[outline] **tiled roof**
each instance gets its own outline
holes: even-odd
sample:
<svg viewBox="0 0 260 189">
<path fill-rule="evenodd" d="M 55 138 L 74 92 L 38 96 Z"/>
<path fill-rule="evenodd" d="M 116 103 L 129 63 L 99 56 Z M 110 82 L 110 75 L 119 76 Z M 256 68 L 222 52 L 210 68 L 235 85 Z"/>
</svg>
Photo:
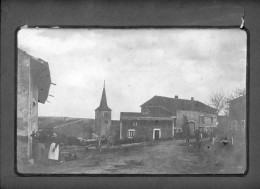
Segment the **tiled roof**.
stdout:
<svg viewBox="0 0 260 189">
<path fill-rule="evenodd" d="M 144 117 L 142 118 L 147 117 L 159 117 L 163 118 L 163 117 L 167 118 L 172 117 L 172 113 L 160 107 L 148 107 L 148 113 L 144 113 L 130 112 L 121 112 L 121 117 Z"/>
<path fill-rule="evenodd" d="M 180 110 L 199 111 L 209 113 L 216 113 L 216 109 L 209 106 L 205 104 L 195 100 L 188 100 L 184 99 L 172 98 L 160 96 L 155 96 L 140 106 L 143 108 L 144 107 L 161 107 L 167 110 L 173 114 L 174 115 L 176 115 L 176 111 L 179 110 Z"/>
<path fill-rule="evenodd" d="M 148 111 L 149 109 L 149 114 L 153 116 L 154 117 L 171 117 L 173 114 L 167 110 L 161 107 L 147 107 Z"/>
<path fill-rule="evenodd" d="M 241 101 L 245 99 L 246 99 L 246 95 L 242 95 L 244 96 L 240 96 L 236 98 L 229 100 L 229 102 Z"/>
<path fill-rule="evenodd" d="M 135 117 L 141 117 L 142 114 L 137 112 L 122 112 L 121 111 L 120 116 L 124 116 Z M 145 114 L 144 115 L 145 117 Z"/>
</svg>

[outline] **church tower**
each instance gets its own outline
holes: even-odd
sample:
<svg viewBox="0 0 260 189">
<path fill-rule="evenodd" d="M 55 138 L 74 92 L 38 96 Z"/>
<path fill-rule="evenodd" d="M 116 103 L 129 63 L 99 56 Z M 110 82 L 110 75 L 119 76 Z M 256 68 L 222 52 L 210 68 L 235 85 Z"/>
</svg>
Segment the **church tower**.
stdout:
<svg viewBox="0 0 260 189">
<path fill-rule="evenodd" d="M 111 125 L 111 112 L 112 110 L 108 107 L 107 103 L 105 87 L 105 83 L 104 81 L 103 93 L 102 91 L 101 101 L 99 106 L 95 111 L 95 133 L 99 136 L 106 136 L 108 133 L 110 129 Z"/>
</svg>

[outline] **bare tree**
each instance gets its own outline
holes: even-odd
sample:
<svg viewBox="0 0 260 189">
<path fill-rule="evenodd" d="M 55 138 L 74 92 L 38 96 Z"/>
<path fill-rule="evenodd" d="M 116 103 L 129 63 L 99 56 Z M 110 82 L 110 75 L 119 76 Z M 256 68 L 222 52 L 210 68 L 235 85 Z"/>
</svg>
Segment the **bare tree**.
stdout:
<svg viewBox="0 0 260 189">
<path fill-rule="evenodd" d="M 235 88 L 229 96 L 228 94 L 227 100 L 229 101 L 239 97 L 242 96 L 246 95 L 246 88 L 236 88 L 236 90 Z"/>
<path fill-rule="evenodd" d="M 227 98 L 224 92 L 223 91 L 223 90 L 216 92 L 212 92 L 210 96 L 209 103 L 209 105 L 213 106 L 216 110 L 217 108 L 217 114 L 219 114 L 221 112 L 225 111 L 227 104 Z"/>
<path fill-rule="evenodd" d="M 241 87 L 243 88 L 236 88 L 229 94 L 225 94 L 223 91 L 223 90 L 216 92 L 214 92 L 210 95 L 209 104 L 210 105 L 215 108 L 217 109 L 217 114 L 221 114 L 228 115 L 229 113 L 229 101 L 230 101 L 241 96 L 247 95 L 246 94 L 246 88 L 244 87 L 245 88 Z"/>
</svg>

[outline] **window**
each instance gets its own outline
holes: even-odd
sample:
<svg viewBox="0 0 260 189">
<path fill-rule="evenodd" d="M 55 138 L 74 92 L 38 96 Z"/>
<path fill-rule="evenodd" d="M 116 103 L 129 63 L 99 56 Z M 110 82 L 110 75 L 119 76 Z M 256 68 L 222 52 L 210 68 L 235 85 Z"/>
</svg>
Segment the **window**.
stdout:
<svg viewBox="0 0 260 189">
<path fill-rule="evenodd" d="M 129 129 L 128 132 L 128 138 L 133 138 L 135 135 L 135 130 L 133 129 Z"/>
<path fill-rule="evenodd" d="M 231 130 L 237 130 L 237 120 L 233 120 L 231 123 Z"/>
<path fill-rule="evenodd" d="M 103 116 L 107 118 L 108 118 L 108 112 L 103 112 Z"/>
<path fill-rule="evenodd" d="M 241 127 L 244 126 L 245 126 L 245 120 L 241 120 L 240 123 Z"/>
<path fill-rule="evenodd" d="M 137 122 L 133 122 L 133 126 L 137 126 Z"/>
<path fill-rule="evenodd" d="M 214 118 L 212 116 L 211 119 L 211 123 L 213 123 Z"/>
</svg>

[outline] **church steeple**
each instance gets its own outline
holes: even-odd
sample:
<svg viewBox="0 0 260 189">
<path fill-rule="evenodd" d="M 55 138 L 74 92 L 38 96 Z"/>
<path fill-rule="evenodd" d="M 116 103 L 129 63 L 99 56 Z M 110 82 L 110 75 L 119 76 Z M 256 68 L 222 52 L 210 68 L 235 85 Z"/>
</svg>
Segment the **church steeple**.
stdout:
<svg viewBox="0 0 260 189">
<path fill-rule="evenodd" d="M 112 110 L 108 107 L 107 102 L 106 96 L 105 85 L 105 80 L 104 83 L 102 95 L 100 103 L 100 106 L 95 110 L 98 111 L 110 111 Z"/>
<path fill-rule="evenodd" d="M 112 110 L 108 107 L 107 102 L 105 86 L 105 80 L 104 83 L 103 90 L 99 107 L 95 110 L 95 133 L 99 136 L 107 136 L 109 133 L 112 121 L 111 120 L 111 112 Z"/>
</svg>

